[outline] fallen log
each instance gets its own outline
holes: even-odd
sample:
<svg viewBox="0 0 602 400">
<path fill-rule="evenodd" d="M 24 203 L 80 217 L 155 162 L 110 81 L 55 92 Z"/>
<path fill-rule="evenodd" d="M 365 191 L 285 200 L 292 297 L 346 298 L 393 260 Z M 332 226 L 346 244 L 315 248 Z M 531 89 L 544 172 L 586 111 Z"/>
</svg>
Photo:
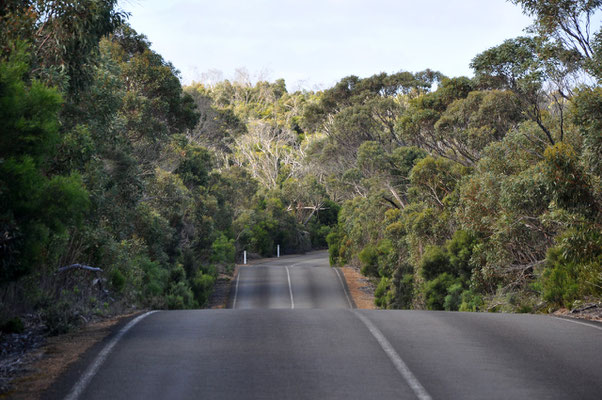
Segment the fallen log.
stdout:
<svg viewBox="0 0 602 400">
<path fill-rule="evenodd" d="M 72 264 L 72 265 L 60 267 L 57 272 L 62 272 L 73 269 L 81 269 L 93 272 L 103 272 L 102 268 L 92 267 L 87 265 L 79 264 Z"/>
</svg>

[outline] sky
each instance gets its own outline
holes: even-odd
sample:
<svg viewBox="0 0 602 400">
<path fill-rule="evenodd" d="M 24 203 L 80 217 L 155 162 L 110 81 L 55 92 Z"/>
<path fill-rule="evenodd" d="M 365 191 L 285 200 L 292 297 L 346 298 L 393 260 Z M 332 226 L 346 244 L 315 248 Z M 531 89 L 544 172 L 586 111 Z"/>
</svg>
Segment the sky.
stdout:
<svg viewBox="0 0 602 400">
<path fill-rule="evenodd" d="M 283 77 L 289 90 L 305 89 L 313 90 L 331 87 L 343 77 L 351 75 L 366 77 L 382 72 L 391 73 L 402 71 L 418 72 L 428 68 L 439 71 L 448 76 L 472 76 L 470 61 L 479 53 L 508 39 L 524 34 L 524 29 L 531 24 L 531 19 L 523 15 L 520 8 L 504 0 L 120 0 L 120 7 L 131 14 L 129 21 L 135 30 L 146 35 L 155 50 L 179 70 L 184 84 L 237 78 L 237 71 L 247 71 L 253 81 L 259 79 L 273 81 Z"/>
</svg>

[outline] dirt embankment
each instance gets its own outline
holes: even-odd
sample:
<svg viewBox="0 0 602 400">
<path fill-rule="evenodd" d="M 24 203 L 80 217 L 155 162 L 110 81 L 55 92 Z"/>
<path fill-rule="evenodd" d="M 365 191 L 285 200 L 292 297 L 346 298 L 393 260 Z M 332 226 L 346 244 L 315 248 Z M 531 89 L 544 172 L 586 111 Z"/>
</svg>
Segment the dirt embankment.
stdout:
<svg viewBox="0 0 602 400">
<path fill-rule="evenodd" d="M 587 303 L 573 309 L 572 310 L 564 309 L 557 310 L 554 314 L 555 315 L 563 317 L 567 317 L 602 322 L 602 303 L 594 303 Z"/>
<path fill-rule="evenodd" d="M 233 272 L 231 276 L 226 274 L 221 274 L 217 277 L 212 293 L 209 297 L 208 302 L 206 308 L 213 309 L 222 309 L 227 308 L 228 303 L 231 289 L 233 283 L 238 272 L 239 267 L 240 266 L 236 265 Z"/>
<path fill-rule="evenodd" d="M 343 272 L 350 293 L 358 309 L 376 309 L 374 301 L 374 294 L 375 286 L 369 279 L 365 277 L 356 269 L 352 267 L 346 266 L 339 269 Z"/>
</svg>

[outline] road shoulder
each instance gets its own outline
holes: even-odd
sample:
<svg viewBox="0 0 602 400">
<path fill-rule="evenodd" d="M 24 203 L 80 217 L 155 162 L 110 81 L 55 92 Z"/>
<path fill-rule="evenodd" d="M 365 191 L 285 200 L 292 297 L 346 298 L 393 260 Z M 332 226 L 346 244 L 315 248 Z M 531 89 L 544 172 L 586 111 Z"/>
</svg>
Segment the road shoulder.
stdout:
<svg viewBox="0 0 602 400">
<path fill-rule="evenodd" d="M 46 343 L 40 348 L 28 354 L 28 360 L 27 373 L 14 379 L 11 383 L 13 388 L 10 392 L 3 394 L 0 398 L 8 398 L 18 400 L 33 400 L 46 398 L 51 393 L 55 393 L 58 389 L 62 390 L 73 382 L 87 363 L 99 350 L 104 343 L 109 338 L 130 320 L 141 313 L 141 311 L 114 317 L 98 322 L 87 325 L 73 332 L 47 338 Z"/>
<path fill-rule="evenodd" d="M 375 288 L 371 281 L 354 268 L 347 266 L 340 268 L 340 269 L 344 276 L 348 289 L 353 301 L 358 309 L 376 309 L 374 301 L 374 292 Z"/>
</svg>

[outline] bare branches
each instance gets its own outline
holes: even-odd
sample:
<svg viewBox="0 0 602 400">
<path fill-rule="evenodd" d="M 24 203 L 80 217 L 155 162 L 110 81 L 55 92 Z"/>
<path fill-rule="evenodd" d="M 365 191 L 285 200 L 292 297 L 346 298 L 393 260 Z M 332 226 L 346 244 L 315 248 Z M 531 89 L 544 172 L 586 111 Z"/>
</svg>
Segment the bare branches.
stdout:
<svg viewBox="0 0 602 400">
<path fill-rule="evenodd" d="M 295 138 L 290 130 L 275 127 L 268 123 L 263 121 L 254 121 L 249 124 L 250 129 L 248 134 L 242 136 L 236 140 L 238 163 L 247 165 L 250 169 L 254 178 L 255 178 L 266 187 L 271 188 L 277 187 L 279 176 L 285 174 L 281 178 L 284 180 L 296 173 L 302 167 L 296 156 L 297 147 Z"/>
</svg>

